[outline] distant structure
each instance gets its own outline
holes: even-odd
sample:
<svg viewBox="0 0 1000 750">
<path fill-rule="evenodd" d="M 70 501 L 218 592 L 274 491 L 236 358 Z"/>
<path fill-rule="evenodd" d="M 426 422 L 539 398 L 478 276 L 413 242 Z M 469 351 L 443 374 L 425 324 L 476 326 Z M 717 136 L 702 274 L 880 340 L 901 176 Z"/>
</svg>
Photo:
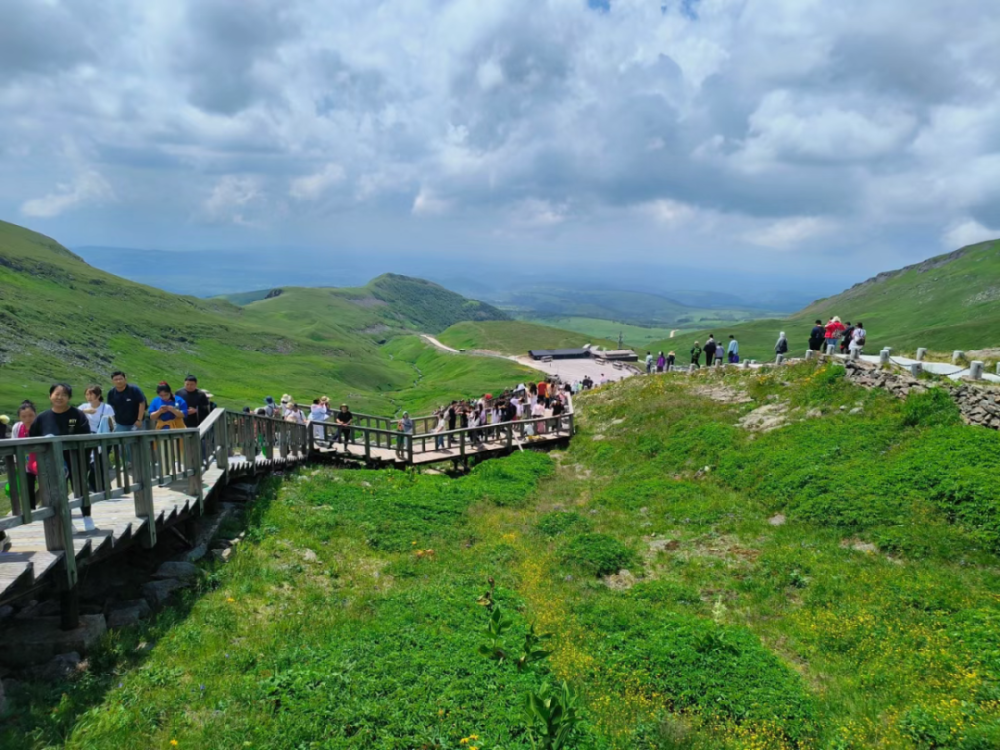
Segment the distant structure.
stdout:
<svg viewBox="0 0 1000 750">
<path fill-rule="evenodd" d="M 599 350 L 588 346 L 577 349 L 551 349 L 529 350 L 528 355 L 536 361 L 577 359 L 591 358 L 610 361 L 621 361 L 634 362 L 638 360 L 638 356 L 634 351 L 626 349 L 612 350 Z"/>
<path fill-rule="evenodd" d="M 620 331 L 618 337 L 618 350 L 623 350 L 624 348 L 623 332 Z"/>
</svg>

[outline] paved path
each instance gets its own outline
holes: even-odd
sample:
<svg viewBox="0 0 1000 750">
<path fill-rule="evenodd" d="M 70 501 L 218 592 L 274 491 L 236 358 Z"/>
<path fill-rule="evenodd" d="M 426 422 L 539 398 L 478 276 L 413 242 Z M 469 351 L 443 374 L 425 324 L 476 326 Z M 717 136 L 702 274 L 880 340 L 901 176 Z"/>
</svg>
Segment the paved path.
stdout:
<svg viewBox="0 0 1000 750">
<path fill-rule="evenodd" d="M 572 382 L 576 380 L 582 380 L 588 376 L 596 383 L 600 383 L 602 376 L 606 377 L 608 381 L 618 381 L 636 374 L 632 369 L 623 366 L 622 369 L 615 369 L 612 364 L 602 365 L 590 358 L 581 359 L 555 360 L 551 362 L 542 362 L 525 355 L 496 355 L 527 367 L 558 377 L 564 382 Z M 473 353 L 463 353 L 444 344 L 434 337 L 429 335 L 422 335 L 423 339 L 440 350 L 456 354 L 468 354 L 472 356 L 478 356 Z"/>
</svg>

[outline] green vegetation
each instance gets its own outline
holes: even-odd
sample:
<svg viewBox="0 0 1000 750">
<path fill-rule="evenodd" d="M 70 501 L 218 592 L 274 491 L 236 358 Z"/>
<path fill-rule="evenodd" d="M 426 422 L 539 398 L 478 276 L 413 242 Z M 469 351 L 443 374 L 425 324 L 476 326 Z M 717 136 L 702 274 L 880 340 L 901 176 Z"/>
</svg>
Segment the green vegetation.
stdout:
<svg viewBox="0 0 1000 750">
<path fill-rule="evenodd" d="M 575 348 L 590 343 L 599 346 L 614 348 L 617 343 L 609 340 L 595 339 L 586 335 L 565 330 L 521 321 L 463 322 L 452 326 L 436 337 L 445 345 L 458 349 L 474 349 L 498 352 L 506 354 L 526 354 L 529 349 Z"/>
<path fill-rule="evenodd" d="M 423 411 L 433 406 L 454 383 L 460 387 L 497 389 L 524 378 L 525 369 L 501 360 L 480 360 L 470 364 L 431 350 L 411 335 L 418 330 L 438 330 L 466 316 L 471 320 L 504 315 L 493 308 L 463 298 L 428 282 L 396 276 L 381 276 L 366 287 L 346 290 L 287 290 L 282 295 L 240 308 L 226 301 L 179 296 L 131 282 L 97 270 L 49 238 L 17 226 L 0 222 L 0 359 L 5 375 L 0 381 L 0 412 L 10 414 L 25 397 L 44 405 L 49 383 L 65 380 L 78 388 L 80 402 L 84 385 L 94 382 L 110 388 L 110 372 L 121 368 L 151 396 L 154 384 L 164 379 L 179 388 L 186 373 L 193 372 L 222 406 L 262 405 L 264 396 L 287 392 L 304 401 L 325 393 L 363 412 Z"/>
<path fill-rule="evenodd" d="M 834 314 L 845 321 L 864 322 L 868 334 L 866 350 L 876 352 L 886 345 L 900 351 L 914 351 L 921 346 L 949 356 L 954 349 L 979 350 L 1000 344 L 1000 314 L 996 302 L 1000 295 L 1000 241 L 990 241 L 966 247 L 948 255 L 937 257 L 897 271 L 881 274 L 838 295 L 822 300 L 785 319 L 760 320 L 713 331 L 716 335 L 733 333 L 737 335 L 743 357 L 764 360 L 774 358 L 773 348 L 781 330 L 786 332 L 793 353 L 806 350 L 810 329 L 817 318 L 826 323 Z M 684 341 L 703 340 L 709 331 L 704 329 L 686 334 Z M 1000 352 L 993 350 L 980 356 L 991 361 L 1000 360 Z"/>
<path fill-rule="evenodd" d="M 1000 572 L 1000 497 L 990 481 L 1000 467 L 1000 433 L 960 424 L 955 406 L 938 390 L 903 401 L 849 385 L 839 369 L 805 364 L 775 372 L 639 377 L 578 398 L 579 433 L 568 450 L 547 456 L 528 452 L 484 463 L 461 479 L 399 472 L 304 470 L 255 505 L 245 544 L 230 565 L 212 572 L 211 587 L 141 629 L 109 635 L 87 672 L 59 688 L 32 686 L 15 699 L 3 747 L 135 747 L 272 747 L 583 748 L 693 748 L 697 750 L 860 750 L 864 748 L 982 750 L 1000 743 Z M 778 418 L 767 432 L 750 432 L 743 417 L 764 407 Z M 148 653 L 135 651 L 139 641 L 156 644 Z"/>
</svg>

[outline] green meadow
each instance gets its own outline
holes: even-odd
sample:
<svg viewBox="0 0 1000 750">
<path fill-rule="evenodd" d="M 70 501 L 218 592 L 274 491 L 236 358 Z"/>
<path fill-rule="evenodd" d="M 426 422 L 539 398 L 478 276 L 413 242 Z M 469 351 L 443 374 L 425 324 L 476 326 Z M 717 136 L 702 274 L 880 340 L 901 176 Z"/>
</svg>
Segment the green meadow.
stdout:
<svg viewBox="0 0 1000 750">
<path fill-rule="evenodd" d="M 579 433 L 565 452 L 523 453 L 484 463 L 462 478 L 406 472 L 305 468 L 281 482 L 273 481 L 248 514 L 247 539 L 226 567 L 206 566 L 204 585 L 144 626 L 109 635 L 83 672 L 64 685 L 31 685 L 16 696 L 0 742 L 5 748 L 500 748 L 891 749 L 983 750 L 1000 746 L 1000 488 L 1000 434 L 962 424 L 951 401 L 938 390 L 903 401 L 849 385 L 838 368 L 803 364 L 777 372 L 638 377 L 577 398 Z"/>
</svg>

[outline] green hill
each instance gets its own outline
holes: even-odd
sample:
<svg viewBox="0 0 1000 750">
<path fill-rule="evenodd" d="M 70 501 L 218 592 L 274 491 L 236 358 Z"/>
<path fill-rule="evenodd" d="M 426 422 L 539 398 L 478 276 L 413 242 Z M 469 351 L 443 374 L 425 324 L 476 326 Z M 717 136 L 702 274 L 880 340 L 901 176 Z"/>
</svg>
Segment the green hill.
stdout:
<svg viewBox="0 0 1000 750">
<path fill-rule="evenodd" d="M 866 351 L 875 353 L 885 345 L 900 351 L 912 351 L 919 347 L 950 354 L 954 349 L 973 350 L 1000 347 L 1000 239 L 972 245 L 892 272 L 882 273 L 835 296 L 820 300 L 788 318 L 766 319 L 715 329 L 716 339 L 734 333 L 740 342 L 742 357 L 762 360 L 774 357 L 773 347 L 781 330 L 786 331 L 793 354 L 806 350 L 810 330 L 817 318 L 825 322 L 835 314 L 844 321 L 863 322 L 868 333 Z M 694 339 L 703 342 L 710 331 L 701 330 L 653 345 L 687 351 Z"/>
<path fill-rule="evenodd" d="M 222 299 L 203 299 L 176 295 L 116 277 L 92 267 L 53 240 L 16 225 L 0 222 L 0 409 L 9 415 L 25 397 L 44 404 L 49 382 L 66 380 L 78 388 L 81 402 L 85 385 L 92 382 L 108 386 L 112 370 L 122 369 L 149 392 L 160 379 L 179 387 L 185 374 L 194 371 L 222 405 L 261 404 L 264 396 L 288 392 L 303 400 L 325 393 L 338 400 L 350 400 L 359 411 L 393 411 L 401 405 L 421 410 L 431 404 L 425 390 L 433 383 L 421 382 L 425 395 L 413 383 L 423 380 L 411 362 L 394 356 L 367 334 L 381 326 L 394 335 L 440 329 L 467 314 L 470 319 L 503 313 L 417 279 L 381 277 L 360 290 L 335 290 L 329 308 L 309 308 L 315 296 L 331 290 L 295 290 L 242 308 Z M 503 361 L 477 360 L 460 384 L 494 389 L 523 377 L 523 369 Z M 447 365 L 433 377 L 447 379 Z M 407 305 L 413 305 L 414 316 L 406 316 Z"/>
<path fill-rule="evenodd" d="M 459 349 L 475 349 L 500 352 L 506 354 L 524 354 L 530 349 L 576 348 L 591 343 L 597 346 L 614 347 L 615 343 L 605 339 L 596 339 L 588 335 L 558 328 L 520 321 L 489 321 L 485 322 L 464 322 L 453 325 L 438 336 L 439 340 L 448 346 Z"/>
</svg>

